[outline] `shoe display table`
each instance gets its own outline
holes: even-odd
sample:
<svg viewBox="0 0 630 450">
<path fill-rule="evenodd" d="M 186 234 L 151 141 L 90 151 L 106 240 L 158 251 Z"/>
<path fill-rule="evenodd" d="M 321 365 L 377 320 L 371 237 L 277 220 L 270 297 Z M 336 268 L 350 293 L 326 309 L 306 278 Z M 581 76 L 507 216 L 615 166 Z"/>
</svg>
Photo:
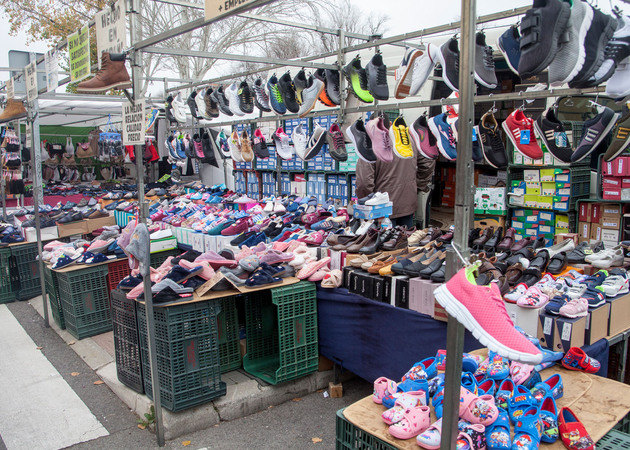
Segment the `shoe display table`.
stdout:
<svg viewBox="0 0 630 450">
<path fill-rule="evenodd" d="M 370 382 L 381 376 L 397 380 L 416 362 L 428 357 L 435 356 L 437 350 L 445 348 L 447 324 L 412 310 L 400 308 L 353 294 L 342 288 L 328 289 L 319 287 L 317 291 L 317 298 L 319 329 L 319 350 L 322 355 L 364 379 Z M 482 346 L 466 331 L 464 349 L 469 352 Z"/>
<path fill-rule="evenodd" d="M 562 374 L 565 395 L 557 401 L 558 409 L 568 405 L 581 421 L 592 438 L 596 442 L 603 438 L 608 432 L 630 412 L 630 386 L 608 379 L 580 372 L 569 371 L 559 367 L 553 367 L 540 372 L 543 380 L 556 373 Z M 356 428 L 348 434 L 348 425 L 337 417 L 337 448 L 349 449 L 358 447 L 359 443 L 364 445 L 360 448 L 375 448 L 374 444 L 380 441 L 394 448 L 418 450 L 418 446 L 415 438 L 407 440 L 401 440 L 394 438 L 389 434 L 387 425 L 382 421 L 381 414 L 386 408 L 373 402 L 371 395 L 343 409 L 343 418 Z M 541 448 L 552 450 L 565 448 L 559 439 L 553 444 L 542 444 Z M 436 420 L 432 410 L 432 423 Z"/>
</svg>

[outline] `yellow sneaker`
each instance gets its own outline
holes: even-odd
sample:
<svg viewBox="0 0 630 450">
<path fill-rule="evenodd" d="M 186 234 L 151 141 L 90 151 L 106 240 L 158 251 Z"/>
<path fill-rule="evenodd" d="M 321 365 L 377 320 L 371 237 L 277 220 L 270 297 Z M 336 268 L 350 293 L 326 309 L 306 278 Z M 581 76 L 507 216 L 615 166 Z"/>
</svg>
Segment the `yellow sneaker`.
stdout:
<svg viewBox="0 0 630 450">
<path fill-rule="evenodd" d="M 394 145 L 394 153 L 399 157 L 405 159 L 414 157 L 414 153 L 410 138 L 408 127 L 402 117 L 399 117 L 394 120 L 390 129 L 390 137 Z"/>
</svg>

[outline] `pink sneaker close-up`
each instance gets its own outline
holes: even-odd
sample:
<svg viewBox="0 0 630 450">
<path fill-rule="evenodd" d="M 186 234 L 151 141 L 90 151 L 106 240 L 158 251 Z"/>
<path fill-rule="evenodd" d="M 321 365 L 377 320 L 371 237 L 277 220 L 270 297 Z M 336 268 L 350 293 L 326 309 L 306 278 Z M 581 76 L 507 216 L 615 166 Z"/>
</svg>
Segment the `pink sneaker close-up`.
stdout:
<svg viewBox="0 0 630 450">
<path fill-rule="evenodd" d="M 508 359 L 534 365 L 539 364 L 542 360 L 542 352 L 519 332 L 515 328 L 513 323 L 506 311 L 499 289 L 495 282 L 488 286 L 478 286 L 475 281 L 475 272 L 478 267 L 478 263 L 462 269 L 445 284 L 436 289 L 434 293 L 437 301 L 444 307 L 448 314 L 452 316 L 474 335 L 482 345 Z"/>
</svg>

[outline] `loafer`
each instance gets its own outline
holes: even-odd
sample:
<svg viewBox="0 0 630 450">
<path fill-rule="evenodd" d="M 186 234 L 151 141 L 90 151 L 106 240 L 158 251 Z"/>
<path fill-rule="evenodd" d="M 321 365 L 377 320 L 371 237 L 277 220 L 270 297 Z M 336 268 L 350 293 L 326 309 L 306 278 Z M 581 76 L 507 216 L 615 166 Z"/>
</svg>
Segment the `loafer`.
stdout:
<svg viewBox="0 0 630 450">
<path fill-rule="evenodd" d="M 502 227 L 498 227 L 494 233 L 492 235 L 485 243 L 483 247 L 486 251 L 494 250 L 495 248 L 502 239 L 503 235 L 503 229 Z"/>
<path fill-rule="evenodd" d="M 484 229 L 481 233 L 479 237 L 473 241 L 473 248 L 479 249 L 483 248 L 483 247 L 486 243 L 491 238 L 494 233 L 494 227 L 491 226 Z"/>
<path fill-rule="evenodd" d="M 561 252 L 554 255 L 550 260 L 547 266 L 546 271 L 553 275 L 557 275 L 563 272 L 566 268 L 568 264 L 568 260 L 566 252 Z"/>
<path fill-rule="evenodd" d="M 496 246 L 497 251 L 501 251 L 505 252 L 510 250 L 514 244 L 515 234 L 515 228 L 508 228 L 503 238 Z"/>
<path fill-rule="evenodd" d="M 517 252 L 523 249 L 533 245 L 533 239 L 530 237 L 526 237 L 515 242 L 510 249 L 511 253 Z"/>
</svg>

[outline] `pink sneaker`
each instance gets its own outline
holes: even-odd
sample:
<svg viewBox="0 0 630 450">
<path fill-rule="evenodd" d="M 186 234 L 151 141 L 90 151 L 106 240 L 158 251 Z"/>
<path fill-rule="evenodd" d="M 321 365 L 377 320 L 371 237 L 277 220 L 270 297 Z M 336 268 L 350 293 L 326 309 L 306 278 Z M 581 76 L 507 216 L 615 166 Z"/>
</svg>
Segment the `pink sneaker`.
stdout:
<svg viewBox="0 0 630 450">
<path fill-rule="evenodd" d="M 428 126 L 427 117 L 422 114 L 413 124 L 409 129 L 410 134 L 415 143 L 417 148 L 424 157 L 431 159 L 435 159 L 439 156 L 439 152 L 436 139 L 430 131 Z"/>
<path fill-rule="evenodd" d="M 380 160 L 386 162 L 393 162 L 393 144 L 389 134 L 389 130 L 385 127 L 383 118 L 379 116 L 379 118 L 368 121 L 366 125 L 366 131 L 372 142 L 372 147 L 376 157 Z"/>
<path fill-rule="evenodd" d="M 528 308 L 535 309 L 540 308 L 546 305 L 549 301 L 549 297 L 542 292 L 541 289 L 536 286 L 532 286 L 532 287 L 528 289 L 526 293 L 517 300 L 517 305 L 524 308 Z"/>
<path fill-rule="evenodd" d="M 572 300 L 560 307 L 559 314 L 565 317 L 573 318 L 582 317 L 586 316 L 588 312 L 588 307 L 589 305 L 588 300 L 582 297 L 580 297 Z"/>
<path fill-rule="evenodd" d="M 475 283 L 475 272 L 481 263 L 477 263 L 462 269 L 445 284 L 436 289 L 434 293 L 437 301 L 444 307 L 448 314 L 454 317 L 477 338 L 482 345 L 486 346 L 491 350 L 509 359 L 533 365 L 539 364 L 542 360 L 542 352 L 514 328 L 514 324 L 507 313 L 497 283 L 492 283 L 488 286 L 480 286 Z"/>
</svg>

